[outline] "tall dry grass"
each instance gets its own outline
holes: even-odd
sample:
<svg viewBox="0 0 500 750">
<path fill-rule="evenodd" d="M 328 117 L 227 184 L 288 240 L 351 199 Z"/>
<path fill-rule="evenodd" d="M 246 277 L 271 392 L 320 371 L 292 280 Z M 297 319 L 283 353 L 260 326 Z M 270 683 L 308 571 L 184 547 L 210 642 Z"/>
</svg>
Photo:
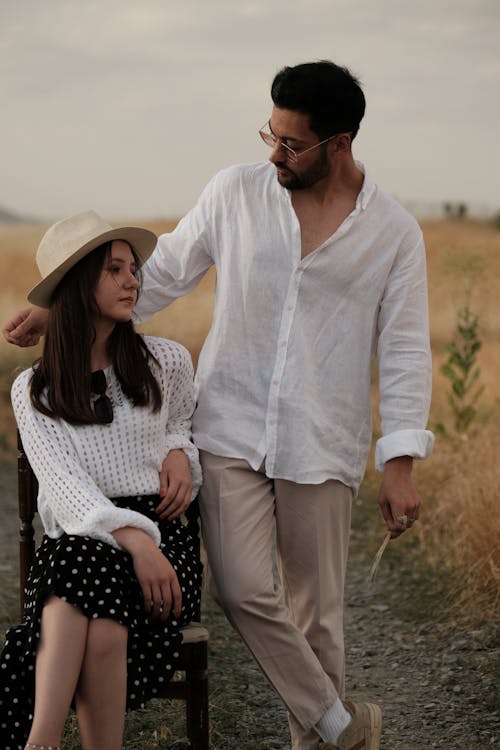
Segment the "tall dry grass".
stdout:
<svg viewBox="0 0 500 750">
<path fill-rule="evenodd" d="M 428 563 L 453 572 L 457 582 L 456 601 L 462 613 L 478 612 L 483 619 L 494 620 L 500 617 L 500 425 L 500 232 L 486 225 L 469 221 L 435 221 L 422 223 L 427 247 L 430 305 L 431 335 L 434 359 L 433 396 L 430 425 L 442 423 L 448 428 L 449 438 L 438 435 L 433 456 L 416 466 L 416 478 L 425 500 L 421 520 L 412 533 L 419 536 L 421 553 Z M 453 421 L 447 398 L 449 383 L 439 370 L 447 357 L 446 345 L 455 335 L 458 309 L 466 302 L 479 317 L 482 348 L 479 353 L 480 381 L 485 387 L 479 406 L 479 414 L 466 439 L 453 435 Z M 38 275 L 32 258 L 45 226 L 0 226 L 0 323 L 5 322 L 24 304 L 26 291 L 37 282 Z M 142 328 L 147 332 L 173 338 L 185 344 L 196 361 L 210 324 L 214 274 L 209 273 L 195 291 L 156 316 Z M 9 404 L 9 387 L 17 368 L 27 366 L 37 352 L 10 347 L 1 339 L 0 347 L 0 458 L 13 457 L 15 428 Z M 143 224 L 158 233 L 170 229 L 174 222 L 147 222 Z M 368 470 L 370 481 L 375 478 L 372 464 Z"/>
<path fill-rule="evenodd" d="M 420 490 L 426 500 L 422 521 L 415 530 L 428 561 L 435 569 L 452 577 L 451 607 L 458 619 L 468 621 L 480 620 L 499 623 L 500 617 L 500 509 L 499 485 L 500 473 L 498 457 L 500 446 L 500 427 L 498 419 L 489 421 L 476 429 L 475 433 L 466 441 L 460 438 L 444 440 L 438 439 L 435 451 L 420 471 Z"/>
<path fill-rule="evenodd" d="M 497 622 L 500 618 L 500 437 L 500 231 L 481 223 L 454 221 L 422 222 L 427 247 L 431 336 L 433 355 L 433 395 L 429 425 L 445 424 L 447 436 L 437 434 L 434 452 L 427 461 L 417 464 L 415 474 L 424 503 L 420 522 L 412 532 L 420 538 L 419 555 L 438 571 L 442 571 L 454 578 L 453 607 L 456 616 L 462 619 Z M 448 400 L 450 382 L 440 371 L 448 355 L 446 346 L 456 335 L 458 309 L 467 303 L 479 319 L 479 336 L 483 345 L 477 356 L 480 372 L 479 383 L 485 387 L 478 405 L 478 415 L 465 436 L 454 433 L 454 421 Z"/>
</svg>

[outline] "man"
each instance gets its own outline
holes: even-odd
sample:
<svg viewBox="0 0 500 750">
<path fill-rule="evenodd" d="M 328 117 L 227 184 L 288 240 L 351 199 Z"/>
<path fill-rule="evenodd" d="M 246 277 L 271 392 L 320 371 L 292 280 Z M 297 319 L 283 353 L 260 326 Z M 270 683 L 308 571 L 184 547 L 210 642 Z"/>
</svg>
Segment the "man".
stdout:
<svg viewBox="0 0 500 750">
<path fill-rule="evenodd" d="M 376 465 L 384 473 L 378 503 L 393 538 L 418 519 L 420 500 L 411 481 L 412 458 L 425 458 L 432 449 L 433 435 L 425 429 L 430 399 L 431 376 L 424 245 L 418 224 L 392 199 L 382 192 L 354 159 L 350 148 L 364 113 L 365 99 L 358 82 L 347 69 L 325 60 L 282 69 L 272 82 L 272 117 L 259 133 L 271 150 L 269 163 L 231 167 L 214 176 L 195 207 L 171 234 L 163 235 L 144 271 L 143 291 L 136 311 L 141 320 L 192 289 L 211 265 L 216 265 L 217 277 L 213 322 L 199 360 L 197 376 L 198 403 L 193 422 L 193 438 L 200 449 L 204 475 L 200 504 L 204 536 L 216 597 L 287 706 L 294 750 L 331 749 L 378 750 L 382 713 L 377 705 L 344 702 L 343 595 L 352 499 L 362 480 L 371 439 L 370 368 L 373 355 L 378 356 L 383 436 L 376 443 Z M 7 339 L 28 342 L 40 334 L 35 314 L 22 313 L 6 330 Z M 282 585 L 273 580 L 273 532 Z"/>
</svg>

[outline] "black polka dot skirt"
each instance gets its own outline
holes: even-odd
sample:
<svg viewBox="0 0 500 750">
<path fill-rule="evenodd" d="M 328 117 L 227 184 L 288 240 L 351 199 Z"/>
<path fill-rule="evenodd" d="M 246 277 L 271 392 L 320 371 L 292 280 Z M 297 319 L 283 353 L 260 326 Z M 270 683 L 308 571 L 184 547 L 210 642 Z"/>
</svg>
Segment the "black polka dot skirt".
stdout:
<svg viewBox="0 0 500 750">
<path fill-rule="evenodd" d="M 171 678 L 176 668 L 182 636 L 180 628 L 199 616 L 202 568 L 199 558 L 198 542 L 180 519 L 158 522 L 154 509 L 159 503 L 159 496 L 114 498 L 115 505 L 141 512 L 156 522 L 161 532 L 161 548 L 176 572 L 182 592 L 182 612 L 177 620 L 172 613 L 166 622 L 147 617 L 142 592 L 135 575 L 131 555 L 90 537 L 65 535 L 55 540 L 45 536 L 36 553 L 26 588 L 24 624 L 9 629 L 0 659 L 0 749 L 5 750 L 23 750 L 33 719 L 35 660 L 43 605 L 49 595 L 55 595 L 80 609 L 87 618 L 111 618 L 128 628 L 127 664 L 127 710 L 141 707 L 157 694 L 160 686 Z"/>
</svg>

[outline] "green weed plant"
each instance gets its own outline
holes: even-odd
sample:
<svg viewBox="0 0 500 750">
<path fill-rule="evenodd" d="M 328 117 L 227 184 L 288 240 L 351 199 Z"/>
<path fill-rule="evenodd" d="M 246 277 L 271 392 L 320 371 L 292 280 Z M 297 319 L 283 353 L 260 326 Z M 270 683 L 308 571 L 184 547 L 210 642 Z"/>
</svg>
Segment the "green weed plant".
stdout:
<svg viewBox="0 0 500 750">
<path fill-rule="evenodd" d="M 441 369 L 443 373 L 450 381 L 450 389 L 448 395 L 448 399 L 452 412 L 456 432 L 465 437 L 471 425 L 477 417 L 477 403 L 485 387 L 478 384 L 480 369 L 477 363 L 477 355 L 482 345 L 478 330 L 479 324 L 478 317 L 472 312 L 467 302 L 458 312 L 458 321 L 455 337 L 447 346 L 448 358 Z"/>
</svg>

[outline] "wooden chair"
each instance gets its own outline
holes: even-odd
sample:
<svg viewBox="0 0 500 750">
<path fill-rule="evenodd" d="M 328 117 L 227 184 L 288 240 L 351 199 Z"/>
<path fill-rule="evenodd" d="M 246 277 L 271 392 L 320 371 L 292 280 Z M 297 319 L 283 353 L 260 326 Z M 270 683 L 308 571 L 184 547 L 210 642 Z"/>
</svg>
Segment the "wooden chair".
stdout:
<svg viewBox="0 0 500 750">
<path fill-rule="evenodd" d="M 208 700 L 208 681 L 207 677 L 208 659 L 208 631 L 201 624 L 193 622 L 183 630 L 183 641 L 181 649 L 181 657 L 176 678 L 161 687 L 157 697 L 162 698 L 183 700 L 186 704 L 186 731 L 192 750 L 208 750 L 209 744 Z M 20 524 L 20 611 L 23 618 L 24 606 L 24 590 L 35 550 L 35 534 L 33 521 L 37 508 L 38 483 L 24 451 L 20 437 L 18 432 L 18 501 Z M 198 525 L 197 516 L 192 513 L 189 519 L 189 525 L 196 526 L 194 531 L 198 535 Z"/>
</svg>

